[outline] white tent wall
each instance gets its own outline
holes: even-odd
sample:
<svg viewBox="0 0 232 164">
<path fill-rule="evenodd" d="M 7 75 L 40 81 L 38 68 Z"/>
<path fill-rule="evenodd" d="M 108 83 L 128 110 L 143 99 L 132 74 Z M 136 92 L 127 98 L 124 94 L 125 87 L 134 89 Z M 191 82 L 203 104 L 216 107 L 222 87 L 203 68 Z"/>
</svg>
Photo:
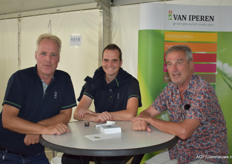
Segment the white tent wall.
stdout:
<svg viewBox="0 0 232 164">
<path fill-rule="evenodd" d="M 18 31 L 18 22 L 15 18 L 14 20 L 4 20 L 0 21 L 0 96 L 1 104 L 4 97 L 4 95 L 6 88 L 8 80 L 11 74 L 15 72 L 18 68 L 18 39 L 17 35 Z M 0 110 L 1 112 L 1 107 Z"/>
<path fill-rule="evenodd" d="M 135 77 L 137 77 L 138 56 L 138 39 L 139 19 L 139 5 L 129 5 L 125 6 L 121 6 L 113 7 L 111 9 L 111 42 L 116 44 L 121 48 L 122 52 L 123 63 L 122 67 L 128 72 L 132 74 Z"/>
<path fill-rule="evenodd" d="M 90 10 L 71 12 L 56 14 L 38 16 L 21 18 L 21 29 L 19 33 L 20 41 L 21 39 L 20 54 L 21 64 L 20 69 L 21 69 L 33 66 L 36 64 L 35 58 L 36 42 L 37 38 L 40 34 L 45 33 L 52 31 L 52 33 L 60 37 L 62 41 L 61 57 L 60 62 L 58 68 L 65 71 L 69 73 L 72 79 L 73 85 L 75 90 L 76 98 L 78 98 L 79 94 L 84 83 L 84 79 L 87 75 L 92 76 L 94 71 L 98 67 L 99 37 L 99 24 L 101 17 L 101 11 L 96 9 L 97 10 Z M 2 20 L 4 21 L 0 21 L 1 29 L 1 35 L 13 35 L 11 36 L 0 37 L 0 42 L 4 42 L 6 44 L 2 44 L 0 57 L 1 59 L 1 63 L 6 63 L 1 65 L 1 84 L 2 82 L 0 92 L 1 96 L 1 103 L 5 92 L 6 85 L 10 75 L 18 69 L 18 62 L 17 64 L 18 54 L 18 31 L 18 25 L 17 20 L 11 20 L 16 23 L 5 28 L 2 27 L 6 20 Z M 72 34 L 80 34 L 82 38 L 81 47 L 73 47 L 69 45 L 70 35 Z M 10 56 L 12 56 L 11 58 L 16 61 L 10 67 L 5 64 L 11 62 Z M 14 27 L 13 33 L 8 31 L 13 27 Z M 12 50 L 9 52 L 3 52 L 8 50 Z M 2 77 L 5 73 L 7 76 Z M 49 22 L 51 22 L 51 26 L 49 26 Z M 11 40 L 14 38 L 14 42 Z"/>
</svg>

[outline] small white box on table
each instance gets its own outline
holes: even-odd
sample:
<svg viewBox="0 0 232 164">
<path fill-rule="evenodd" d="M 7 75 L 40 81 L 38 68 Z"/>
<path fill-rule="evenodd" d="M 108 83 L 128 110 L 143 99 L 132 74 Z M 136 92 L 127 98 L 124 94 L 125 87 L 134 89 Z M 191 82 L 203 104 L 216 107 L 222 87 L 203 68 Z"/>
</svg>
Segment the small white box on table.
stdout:
<svg viewBox="0 0 232 164">
<path fill-rule="evenodd" d="M 100 126 L 100 132 L 103 133 L 108 134 L 117 133 L 121 133 L 121 127 L 120 127 L 116 125 L 103 125 L 105 126 Z"/>
</svg>

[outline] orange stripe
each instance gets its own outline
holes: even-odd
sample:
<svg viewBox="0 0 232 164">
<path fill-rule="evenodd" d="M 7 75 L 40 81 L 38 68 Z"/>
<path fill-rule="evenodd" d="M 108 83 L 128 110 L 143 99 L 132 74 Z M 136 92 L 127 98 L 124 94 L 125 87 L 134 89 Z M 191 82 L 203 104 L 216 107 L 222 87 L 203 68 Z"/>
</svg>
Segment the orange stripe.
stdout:
<svg viewBox="0 0 232 164">
<path fill-rule="evenodd" d="M 192 50 L 192 52 L 217 52 L 217 44 L 215 43 L 191 43 L 175 42 L 165 42 L 165 48 L 164 46 L 165 51 L 169 48 L 174 45 L 185 45 L 189 46 Z"/>
</svg>

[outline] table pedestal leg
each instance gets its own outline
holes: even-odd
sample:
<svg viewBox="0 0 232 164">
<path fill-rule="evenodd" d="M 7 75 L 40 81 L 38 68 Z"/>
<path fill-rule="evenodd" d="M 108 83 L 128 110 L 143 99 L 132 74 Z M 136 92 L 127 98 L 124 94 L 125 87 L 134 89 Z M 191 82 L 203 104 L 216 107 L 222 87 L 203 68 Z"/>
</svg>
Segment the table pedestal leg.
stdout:
<svg viewBox="0 0 232 164">
<path fill-rule="evenodd" d="M 140 164 L 141 161 L 144 155 L 145 154 L 140 154 L 142 155 L 136 155 L 134 156 L 132 161 L 131 164 Z"/>
</svg>

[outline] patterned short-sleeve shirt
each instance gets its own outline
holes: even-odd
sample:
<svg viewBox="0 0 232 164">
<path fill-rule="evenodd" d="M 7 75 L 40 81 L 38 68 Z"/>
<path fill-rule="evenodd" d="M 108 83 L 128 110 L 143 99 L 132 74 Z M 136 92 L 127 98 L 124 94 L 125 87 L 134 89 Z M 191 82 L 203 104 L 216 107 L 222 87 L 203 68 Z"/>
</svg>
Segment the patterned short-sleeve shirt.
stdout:
<svg viewBox="0 0 232 164">
<path fill-rule="evenodd" d="M 170 117 L 171 121 L 176 122 L 180 122 L 186 119 L 194 119 L 200 121 L 200 125 L 195 131 L 192 136 L 185 140 L 179 139 L 177 144 L 173 147 L 169 149 L 170 159 L 177 159 L 178 163 L 186 163 L 197 160 L 202 159 L 206 161 L 217 163 L 227 163 L 226 155 L 228 154 L 227 136 L 227 132 L 225 120 L 215 92 L 212 86 L 199 76 L 194 74 L 191 79 L 187 89 L 183 92 L 184 96 L 183 100 L 181 100 L 180 93 L 177 86 L 172 82 L 167 85 L 162 92 L 153 103 L 152 107 L 161 112 L 168 110 Z"/>
</svg>

